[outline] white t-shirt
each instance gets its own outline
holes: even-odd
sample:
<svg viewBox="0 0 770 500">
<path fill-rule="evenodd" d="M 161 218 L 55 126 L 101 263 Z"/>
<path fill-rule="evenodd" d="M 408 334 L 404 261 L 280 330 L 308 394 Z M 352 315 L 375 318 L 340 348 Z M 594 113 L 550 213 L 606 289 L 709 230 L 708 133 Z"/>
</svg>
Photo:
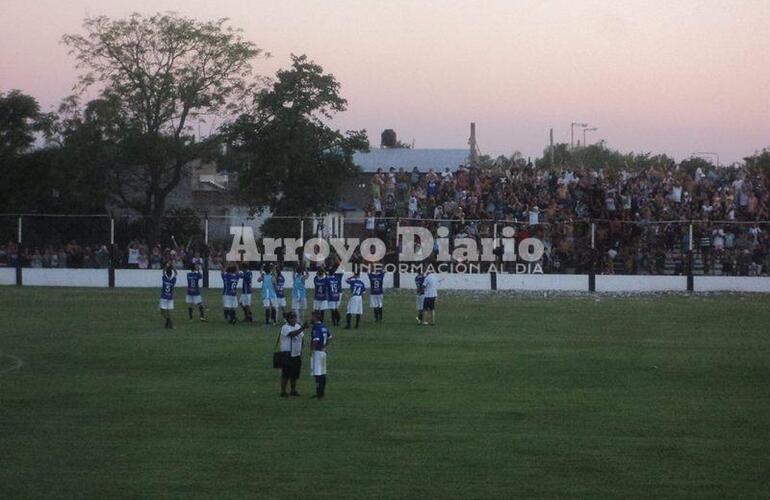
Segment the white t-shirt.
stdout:
<svg viewBox="0 0 770 500">
<path fill-rule="evenodd" d="M 672 188 L 671 198 L 675 203 L 681 203 L 682 195 L 682 187 L 680 186 L 676 186 Z"/>
<path fill-rule="evenodd" d="M 534 207 L 530 210 L 529 215 L 529 224 L 532 225 L 537 225 L 539 222 L 539 209 L 538 207 Z"/>
<path fill-rule="evenodd" d="M 433 298 L 437 297 L 437 290 L 438 280 L 435 274 L 431 273 L 425 277 L 423 284 L 424 292 L 424 298 Z"/>
<path fill-rule="evenodd" d="M 133 248 L 129 248 L 128 253 L 128 264 L 138 264 L 139 258 L 139 249 Z"/>
<path fill-rule="evenodd" d="M 291 351 L 291 357 L 297 357 L 301 355 L 302 347 L 302 340 L 305 333 L 301 332 L 297 335 L 293 337 L 289 336 L 291 333 L 300 329 L 301 325 L 298 323 L 292 326 L 287 323 L 282 326 L 280 334 L 280 351 L 283 352 Z"/>
</svg>

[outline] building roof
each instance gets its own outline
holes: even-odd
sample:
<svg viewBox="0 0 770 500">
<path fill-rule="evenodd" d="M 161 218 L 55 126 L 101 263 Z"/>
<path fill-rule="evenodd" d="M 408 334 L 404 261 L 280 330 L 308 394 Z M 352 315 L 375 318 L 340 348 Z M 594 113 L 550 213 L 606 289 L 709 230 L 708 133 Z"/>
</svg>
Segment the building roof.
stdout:
<svg viewBox="0 0 770 500">
<path fill-rule="evenodd" d="M 467 149 L 373 149 L 366 153 L 356 153 L 353 159 L 356 164 L 360 166 L 363 172 L 375 172 L 379 167 L 386 171 L 391 167 L 400 168 L 410 171 L 416 166 L 420 171 L 425 172 L 432 168 L 437 171 L 443 171 L 448 167 L 453 171 L 457 169 L 459 165 L 467 163 L 469 154 Z"/>
</svg>

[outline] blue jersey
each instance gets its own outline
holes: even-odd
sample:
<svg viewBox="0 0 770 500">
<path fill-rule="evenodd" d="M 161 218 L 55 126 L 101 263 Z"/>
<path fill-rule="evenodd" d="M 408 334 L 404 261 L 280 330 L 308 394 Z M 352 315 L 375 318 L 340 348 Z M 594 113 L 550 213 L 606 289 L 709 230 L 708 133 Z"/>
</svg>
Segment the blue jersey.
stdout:
<svg viewBox="0 0 770 500">
<path fill-rule="evenodd" d="M 242 294 L 252 294 L 252 285 L 253 275 L 252 271 L 247 270 L 239 274 L 243 280 L 242 285 Z"/>
<path fill-rule="evenodd" d="M 316 342 L 315 350 L 324 350 L 332 336 L 331 332 L 328 329 L 323 323 L 316 323 L 313 327 L 311 337 L 311 343 Z"/>
<path fill-rule="evenodd" d="M 239 278 L 237 274 L 231 273 L 223 272 L 221 276 L 222 276 L 223 286 L 223 295 L 232 296 L 236 296 L 237 294 L 238 284 Z"/>
<path fill-rule="evenodd" d="M 173 298 L 174 287 L 176 283 L 176 276 L 169 278 L 167 275 L 163 274 L 162 278 L 162 282 L 161 299 L 168 300 L 172 300 Z"/>
<path fill-rule="evenodd" d="M 279 272 L 276 277 L 276 281 L 275 286 L 276 296 L 279 298 L 285 298 L 285 278 L 282 273 Z"/>
<path fill-rule="evenodd" d="M 428 196 L 433 196 L 437 194 L 438 192 L 438 188 L 439 184 L 437 180 L 432 179 L 427 182 L 427 192 Z"/>
<path fill-rule="evenodd" d="M 343 273 L 337 273 L 332 275 L 328 276 L 327 280 L 328 286 L 328 300 L 334 302 L 339 301 L 341 296 L 342 290 L 342 281 Z"/>
<path fill-rule="evenodd" d="M 352 296 L 362 296 L 366 289 L 364 283 L 358 278 L 354 277 L 347 280 L 347 282 L 350 286 L 350 291 Z"/>
<path fill-rule="evenodd" d="M 368 278 L 370 283 L 371 295 L 383 295 L 384 273 L 380 272 L 381 273 L 369 273 Z"/>
<path fill-rule="evenodd" d="M 262 275 L 262 299 L 272 299 L 276 298 L 276 293 L 273 280 L 273 274 L 267 273 Z"/>
<path fill-rule="evenodd" d="M 321 301 L 327 300 L 328 286 L 328 278 L 316 275 L 314 278 L 314 299 Z"/>
<path fill-rule="evenodd" d="M 186 276 L 187 280 L 187 295 L 194 296 L 200 295 L 200 289 L 199 282 L 202 278 L 202 273 L 195 271 L 193 272 L 188 272 Z"/>
<path fill-rule="evenodd" d="M 425 276 L 421 274 L 417 274 L 415 277 L 416 293 L 419 295 L 423 295 L 424 291 L 423 287 L 423 283 L 425 278 Z"/>
</svg>

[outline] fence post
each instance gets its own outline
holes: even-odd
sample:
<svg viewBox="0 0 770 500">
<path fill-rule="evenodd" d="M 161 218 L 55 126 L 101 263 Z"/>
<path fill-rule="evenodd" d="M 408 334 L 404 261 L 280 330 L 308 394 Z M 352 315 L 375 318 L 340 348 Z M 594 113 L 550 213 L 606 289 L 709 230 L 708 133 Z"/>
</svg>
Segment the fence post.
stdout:
<svg viewBox="0 0 770 500">
<path fill-rule="evenodd" d="M 497 279 L 496 258 L 493 264 L 492 271 L 489 273 L 490 277 L 490 287 L 493 291 L 497 290 Z M 493 225 L 493 256 L 497 246 L 497 224 L 496 221 Z"/>
<path fill-rule="evenodd" d="M 209 220 L 208 215 L 209 214 L 205 213 L 204 218 L 204 235 L 203 262 L 203 288 L 209 288 L 209 253 L 210 255 L 209 246 Z"/>
<path fill-rule="evenodd" d="M 688 253 L 688 259 L 687 282 L 687 291 L 690 292 L 694 291 L 694 285 L 693 266 L 694 262 L 693 249 L 693 224 L 691 223 L 689 224 Z"/>
<path fill-rule="evenodd" d="M 589 273 L 589 292 L 596 292 L 596 284 L 595 263 L 596 259 L 595 242 L 595 223 L 591 222 L 590 226 L 591 246 L 590 264 Z"/>
<path fill-rule="evenodd" d="M 300 240 L 303 246 L 304 246 L 305 241 L 304 240 L 304 218 L 302 217 L 300 217 Z"/>
<path fill-rule="evenodd" d="M 396 268 L 394 273 L 393 282 L 393 286 L 396 290 L 400 288 L 400 262 L 399 239 L 400 224 L 400 220 L 397 216 L 396 221 L 396 237 L 395 241 L 396 247 Z"/>
<path fill-rule="evenodd" d="M 111 215 L 110 220 L 110 236 L 109 259 L 108 280 L 108 284 L 109 288 L 115 288 L 115 235 L 115 228 L 114 219 Z"/>
<path fill-rule="evenodd" d="M 22 252 L 21 248 L 22 242 L 22 218 L 20 215 L 18 218 L 17 239 L 16 272 L 16 286 L 23 286 L 22 265 Z"/>
</svg>

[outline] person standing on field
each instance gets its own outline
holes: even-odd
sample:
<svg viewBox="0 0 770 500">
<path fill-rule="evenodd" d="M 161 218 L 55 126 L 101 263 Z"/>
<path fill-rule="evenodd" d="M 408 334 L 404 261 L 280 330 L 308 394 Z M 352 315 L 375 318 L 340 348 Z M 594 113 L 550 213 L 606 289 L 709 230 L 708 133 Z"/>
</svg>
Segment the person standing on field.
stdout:
<svg viewBox="0 0 770 500">
<path fill-rule="evenodd" d="M 235 264 L 229 264 L 221 274 L 223 285 L 223 304 L 224 316 L 228 323 L 235 325 L 237 322 L 236 312 L 238 305 L 237 293 L 239 278 Z"/>
<path fill-rule="evenodd" d="M 358 271 L 346 281 L 350 288 L 351 295 L 348 302 L 347 309 L 345 329 L 351 329 L 351 317 L 355 315 L 355 328 L 358 328 L 363 311 L 363 301 L 362 297 L 366 289 Z"/>
<path fill-rule="evenodd" d="M 323 399 L 325 395 L 325 391 L 327 374 L 327 349 L 332 338 L 332 334 L 323 322 L 319 311 L 313 311 L 312 316 L 313 326 L 311 340 L 311 348 L 312 352 L 311 359 L 311 370 L 316 382 L 316 394 L 313 398 Z"/>
<path fill-rule="evenodd" d="M 423 320 L 422 324 L 431 326 L 435 325 L 435 309 L 437 297 L 438 281 L 439 281 L 435 274 L 429 269 L 426 273 L 423 283 Z M 427 317 L 430 317 L 430 322 L 426 321 Z"/>
<path fill-rule="evenodd" d="M 186 301 L 188 308 L 188 317 L 191 322 L 193 319 L 193 307 L 197 305 L 199 312 L 199 317 L 202 322 L 206 321 L 205 312 L 200 289 L 200 282 L 202 276 L 197 263 L 192 263 L 189 271 L 186 276 L 187 280 L 187 286 Z"/>
<path fill-rule="evenodd" d="M 307 272 L 302 264 L 298 264 L 293 273 L 292 302 L 292 309 L 296 314 L 299 321 L 304 321 L 304 311 L 307 307 L 307 299 L 306 295 L 305 280 L 309 277 Z"/>
<path fill-rule="evenodd" d="M 280 333 L 280 351 L 289 353 L 287 360 L 282 368 L 281 383 L 281 397 L 286 397 L 290 396 L 297 397 L 299 394 L 296 389 L 296 383 L 300 375 L 301 367 L 301 360 L 302 348 L 305 325 L 300 325 L 297 321 L 297 314 L 293 311 L 286 313 L 286 322 L 282 327 Z M 290 383 L 291 393 L 286 393 L 287 383 Z"/>
<path fill-rule="evenodd" d="M 425 277 L 421 269 L 415 276 L 416 296 L 417 321 L 418 324 L 422 324 L 423 320 L 424 306 L 424 283 Z"/>
<path fill-rule="evenodd" d="M 174 308 L 174 299 L 173 301 L 174 288 L 176 284 L 177 272 L 171 264 L 167 264 L 162 275 L 162 286 L 159 307 L 161 314 L 165 320 L 165 324 L 164 328 L 168 329 L 172 329 L 173 325 L 170 313 Z"/>
</svg>

